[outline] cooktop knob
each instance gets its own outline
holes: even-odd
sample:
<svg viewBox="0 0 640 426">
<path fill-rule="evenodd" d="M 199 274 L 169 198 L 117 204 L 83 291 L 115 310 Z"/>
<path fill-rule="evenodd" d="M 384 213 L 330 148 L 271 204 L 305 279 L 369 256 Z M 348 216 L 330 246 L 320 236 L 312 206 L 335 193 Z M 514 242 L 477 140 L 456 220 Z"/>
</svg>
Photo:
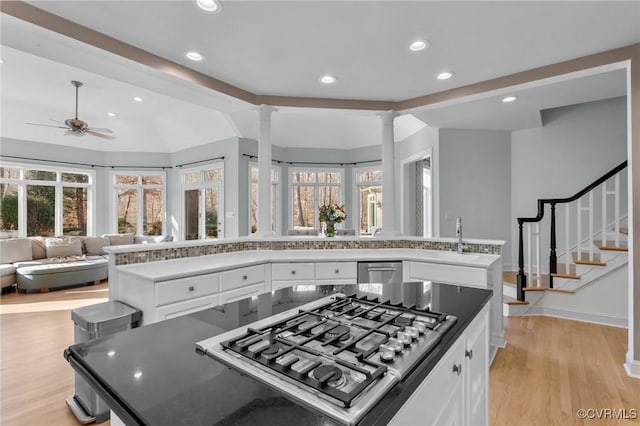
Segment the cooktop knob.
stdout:
<svg viewBox="0 0 640 426">
<path fill-rule="evenodd" d="M 410 335 L 408 333 L 404 332 L 398 332 L 397 335 L 397 339 L 401 341 L 405 346 L 409 346 L 411 343 L 412 339 Z"/>
<path fill-rule="evenodd" d="M 412 326 L 406 326 L 405 329 L 405 333 L 407 333 L 413 340 L 417 340 L 419 336 L 419 332 L 417 328 Z"/>
<path fill-rule="evenodd" d="M 426 330 L 426 326 L 423 322 L 417 321 L 415 321 L 413 325 L 414 327 L 418 329 L 419 334 L 424 334 Z"/>
</svg>

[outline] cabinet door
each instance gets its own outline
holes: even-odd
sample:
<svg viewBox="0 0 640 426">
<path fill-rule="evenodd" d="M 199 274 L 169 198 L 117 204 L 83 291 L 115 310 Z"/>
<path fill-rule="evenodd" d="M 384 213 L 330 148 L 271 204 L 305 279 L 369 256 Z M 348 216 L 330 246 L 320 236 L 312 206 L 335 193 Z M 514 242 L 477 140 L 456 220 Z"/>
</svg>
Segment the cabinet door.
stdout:
<svg viewBox="0 0 640 426">
<path fill-rule="evenodd" d="M 487 304 L 474 320 L 465 333 L 466 338 L 465 359 L 465 368 L 466 366 L 465 379 L 466 404 L 465 411 L 466 415 L 465 424 L 477 426 L 481 426 L 488 425 L 488 387 L 489 373 L 488 308 Z"/>
<path fill-rule="evenodd" d="M 432 371 L 409 398 L 392 419 L 389 425 L 406 426 L 418 425 L 422 426 L 435 425 L 439 426 L 443 424 L 464 425 L 464 339 L 462 335 L 446 353 Z"/>
<path fill-rule="evenodd" d="M 153 322 L 159 321 L 185 315 L 219 305 L 219 296 L 216 294 L 186 301 L 167 305 L 155 309 L 155 318 Z"/>
</svg>

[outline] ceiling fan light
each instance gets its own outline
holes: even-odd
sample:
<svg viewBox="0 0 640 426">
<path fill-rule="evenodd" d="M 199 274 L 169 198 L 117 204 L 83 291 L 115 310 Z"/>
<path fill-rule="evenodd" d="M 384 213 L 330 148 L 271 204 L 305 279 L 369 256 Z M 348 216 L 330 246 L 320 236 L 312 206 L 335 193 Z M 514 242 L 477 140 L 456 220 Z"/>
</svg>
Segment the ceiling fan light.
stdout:
<svg viewBox="0 0 640 426">
<path fill-rule="evenodd" d="M 206 12 L 211 13 L 219 12 L 221 8 L 221 7 L 220 3 L 216 0 L 196 0 L 195 2 L 198 7 L 202 10 Z"/>
</svg>

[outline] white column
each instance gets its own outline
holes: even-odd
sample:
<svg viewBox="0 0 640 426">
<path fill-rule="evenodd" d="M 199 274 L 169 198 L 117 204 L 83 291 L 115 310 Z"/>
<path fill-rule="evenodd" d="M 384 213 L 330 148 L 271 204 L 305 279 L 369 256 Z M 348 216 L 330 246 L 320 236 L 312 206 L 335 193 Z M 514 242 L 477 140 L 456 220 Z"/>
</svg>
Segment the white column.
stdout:
<svg viewBox="0 0 640 426">
<path fill-rule="evenodd" d="M 272 155 L 272 149 L 270 137 L 271 119 L 271 113 L 277 111 L 277 109 L 267 105 L 261 105 L 255 108 L 259 115 L 260 126 L 258 144 L 258 200 L 257 205 L 258 209 L 257 228 L 255 236 L 261 237 L 273 235 L 271 228 L 271 177 Z"/>
<path fill-rule="evenodd" d="M 396 216 L 395 175 L 394 133 L 394 118 L 399 114 L 395 111 L 386 111 L 379 114 L 382 126 L 382 169 L 383 173 L 382 194 L 383 217 L 382 226 L 383 230 L 381 236 L 395 236 L 401 234 Z"/>
</svg>

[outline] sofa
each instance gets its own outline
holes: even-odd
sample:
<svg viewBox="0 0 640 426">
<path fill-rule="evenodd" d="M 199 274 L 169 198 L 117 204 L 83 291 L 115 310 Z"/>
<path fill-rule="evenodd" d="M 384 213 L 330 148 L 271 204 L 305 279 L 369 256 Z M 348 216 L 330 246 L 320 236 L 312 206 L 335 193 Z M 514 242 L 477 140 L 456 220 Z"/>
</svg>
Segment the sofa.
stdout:
<svg viewBox="0 0 640 426">
<path fill-rule="evenodd" d="M 172 240 L 171 236 L 136 236 L 132 234 L 106 234 L 99 237 L 87 237 L 69 236 L 50 238 L 36 237 L 0 239 L 0 284 L 3 290 L 17 284 L 18 291 L 26 293 L 45 292 L 50 290 L 100 282 L 108 277 L 108 256 L 103 247 L 128 244 L 153 243 Z"/>
</svg>

